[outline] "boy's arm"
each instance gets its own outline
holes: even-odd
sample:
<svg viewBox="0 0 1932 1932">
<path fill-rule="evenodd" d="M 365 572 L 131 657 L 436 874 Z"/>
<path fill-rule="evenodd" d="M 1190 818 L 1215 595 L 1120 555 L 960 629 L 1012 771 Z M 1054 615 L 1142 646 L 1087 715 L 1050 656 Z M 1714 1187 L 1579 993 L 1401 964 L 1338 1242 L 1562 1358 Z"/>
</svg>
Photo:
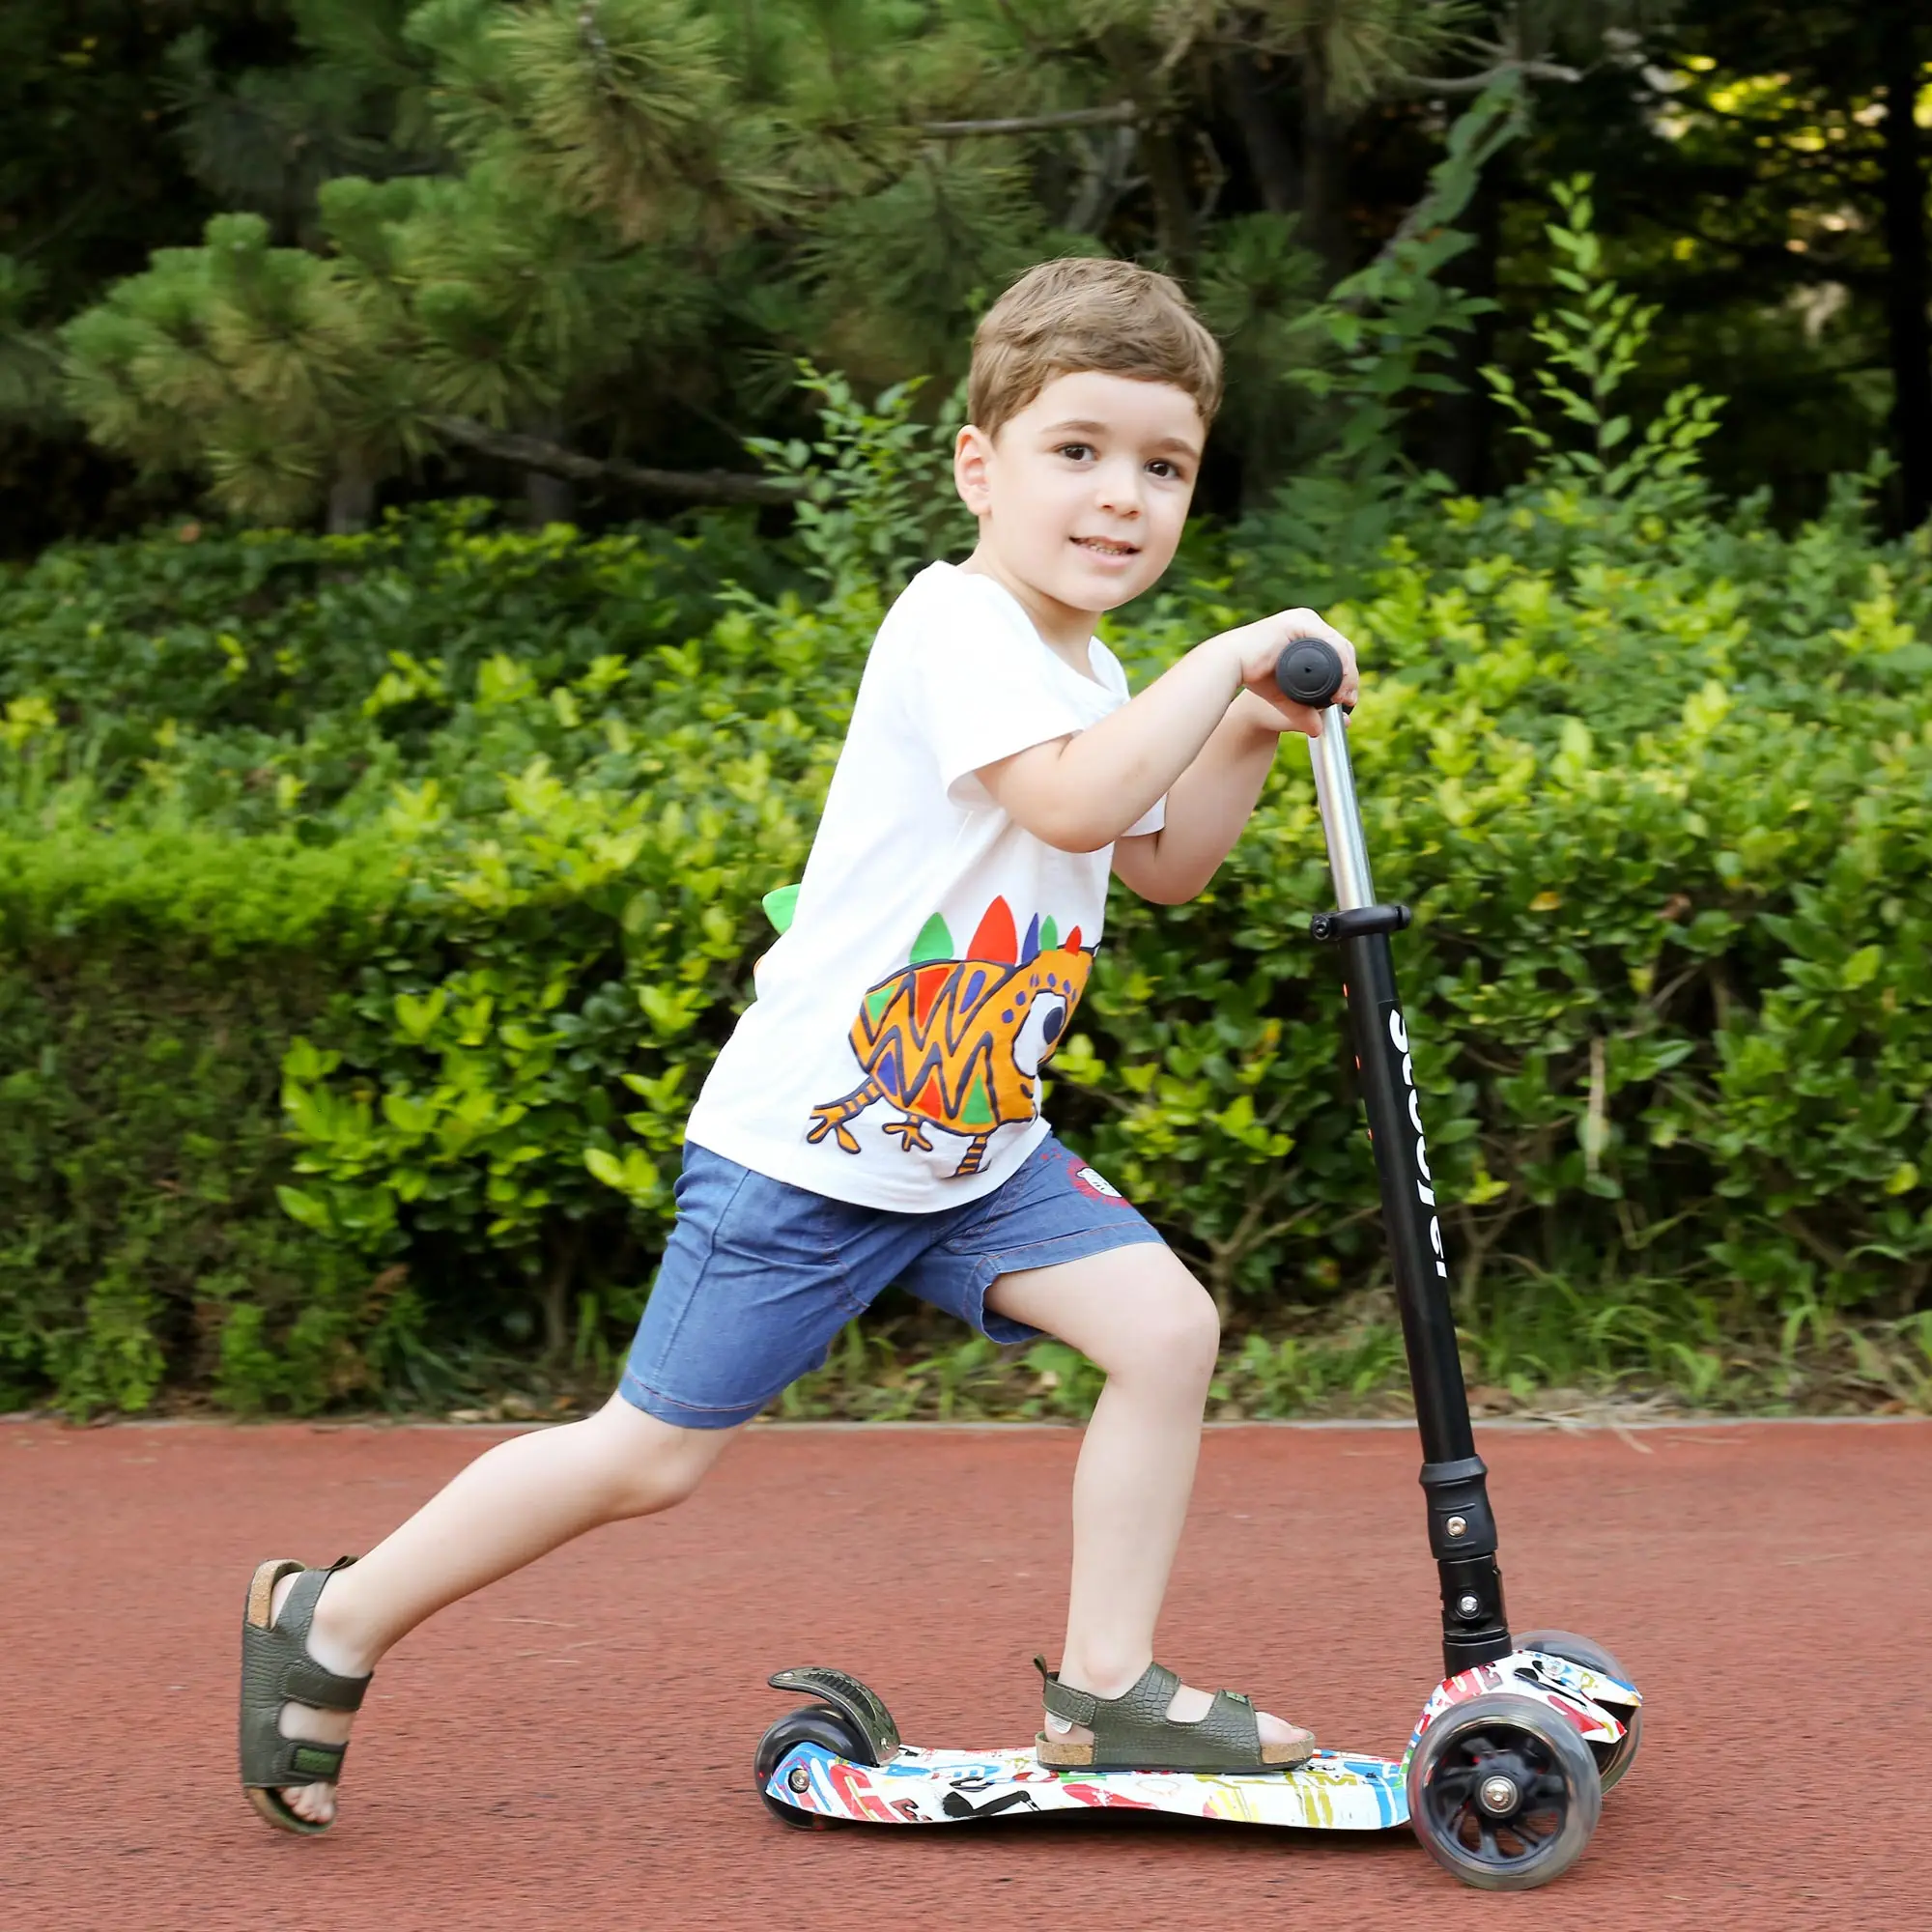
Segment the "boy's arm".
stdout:
<svg viewBox="0 0 1932 1932">
<path fill-rule="evenodd" d="M 1280 710 L 1246 692 L 1226 713 L 1201 753 L 1168 791 L 1163 827 L 1158 832 L 1121 838 L 1114 847 L 1113 871 L 1133 893 L 1155 903 L 1179 904 L 1203 892 L 1240 835 L 1258 800 L 1283 731 L 1293 728 Z"/>
<path fill-rule="evenodd" d="M 1035 836 L 1065 851 L 1097 851 L 1113 843 L 1193 766 L 1245 687 L 1283 719 L 1283 728 L 1320 735 L 1320 714 L 1282 696 L 1272 675 L 1279 653 L 1290 641 L 1322 638 L 1341 653 L 1346 670 L 1339 701 L 1351 702 L 1359 686 L 1351 645 L 1311 611 L 1294 610 L 1215 637 L 1199 645 L 1131 700 L 1084 731 L 1034 747 L 980 768 L 977 776 L 998 805 Z M 1264 761 L 1253 780 L 1257 790 L 1266 768 Z"/>
</svg>

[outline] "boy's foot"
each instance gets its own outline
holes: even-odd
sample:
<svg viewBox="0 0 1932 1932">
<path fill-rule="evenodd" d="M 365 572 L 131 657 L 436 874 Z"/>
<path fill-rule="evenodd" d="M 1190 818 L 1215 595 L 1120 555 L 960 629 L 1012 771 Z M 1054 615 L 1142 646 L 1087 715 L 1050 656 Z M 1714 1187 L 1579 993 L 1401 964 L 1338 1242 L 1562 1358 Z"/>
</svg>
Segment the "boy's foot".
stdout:
<svg viewBox="0 0 1932 1932">
<path fill-rule="evenodd" d="M 1167 1708 L 1166 1717 L 1177 1722 L 1197 1722 L 1208 1713 L 1213 1701 L 1213 1693 L 1183 1685 L 1176 1691 Z M 1257 1711 L 1256 1718 L 1262 1745 L 1297 1746 L 1314 1743 L 1314 1734 L 1266 1713 Z M 1045 1726 L 1055 1741 L 1092 1744 L 1093 1732 L 1084 1725 L 1065 1723 L 1048 1714 Z"/>
<path fill-rule="evenodd" d="M 282 1705 L 279 1729 L 286 1737 L 327 1744 L 343 1744 L 350 1738 L 355 1713 L 325 1710 L 291 1700 Z M 327 1628 L 328 1585 L 323 1586 L 307 1639 L 308 1654 L 326 1669 L 349 1677 L 364 1676 L 371 1665 L 332 1637 Z M 328 1824 L 334 1818 L 336 1786 L 330 1782 L 318 1782 L 301 1787 L 280 1787 L 280 1796 L 292 1810 L 310 1823 Z M 288 1595 L 298 1580 L 298 1571 L 280 1580 L 271 1598 L 270 1622 L 278 1620 Z"/>
<path fill-rule="evenodd" d="M 1313 1751 L 1316 1742 L 1313 1732 L 1258 1710 L 1254 1714 L 1258 1744 L 1271 1763 L 1286 1765 L 1301 1762 Z M 1219 1694 L 1178 1684 L 1163 1711 L 1167 1719 L 1179 1724 L 1198 1723 L 1209 1714 Z M 1045 1714 L 1043 1739 L 1056 1747 L 1093 1745 L 1095 1734 L 1086 1725 L 1059 1717 L 1049 1710 Z M 1065 1690 L 1085 1692 L 1107 1703 L 1124 1696 L 1141 1679 L 1115 1685 L 1084 1683 L 1060 1674 L 1056 1682 Z"/>
</svg>

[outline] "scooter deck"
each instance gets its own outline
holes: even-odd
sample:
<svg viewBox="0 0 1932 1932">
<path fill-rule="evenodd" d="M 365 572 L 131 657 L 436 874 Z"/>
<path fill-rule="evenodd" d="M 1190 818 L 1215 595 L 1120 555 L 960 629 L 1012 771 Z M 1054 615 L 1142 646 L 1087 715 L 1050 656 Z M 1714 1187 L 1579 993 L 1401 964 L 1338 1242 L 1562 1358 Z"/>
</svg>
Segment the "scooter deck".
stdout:
<svg viewBox="0 0 1932 1932">
<path fill-rule="evenodd" d="M 766 1787 L 769 1798 L 795 1809 L 843 1821 L 895 1825 L 932 1825 L 1056 1811 L 1102 1809 L 1139 1810 L 1244 1823 L 1323 1829 L 1378 1830 L 1406 1824 L 1408 1814 L 1400 1760 L 1319 1750 L 1302 1766 L 1252 1776 L 1151 1771 L 1103 1773 L 1042 1767 L 1029 1748 L 987 1751 L 923 1750 L 905 1746 L 879 1767 L 852 1762 L 816 1744 L 801 1743 L 779 1761 Z"/>
</svg>

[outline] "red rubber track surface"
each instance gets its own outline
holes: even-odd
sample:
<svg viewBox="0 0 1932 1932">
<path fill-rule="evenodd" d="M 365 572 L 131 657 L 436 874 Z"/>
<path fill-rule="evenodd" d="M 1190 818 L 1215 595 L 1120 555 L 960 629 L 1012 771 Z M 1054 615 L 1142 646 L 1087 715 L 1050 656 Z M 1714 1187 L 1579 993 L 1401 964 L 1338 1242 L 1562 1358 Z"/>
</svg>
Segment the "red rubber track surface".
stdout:
<svg viewBox="0 0 1932 1932">
<path fill-rule="evenodd" d="M 875 1685 L 913 1742 L 965 1747 L 1023 1741 L 1037 1715 L 1030 1654 L 1058 1649 L 1071 1432 L 753 1430 L 684 1510 L 600 1532 L 435 1619 L 386 1660 L 362 1714 L 336 1830 L 314 1840 L 270 1832 L 241 1798 L 233 1763 L 238 1619 L 251 1566 L 270 1554 L 323 1561 L 368 1546 L 500 1431 L 183 1425 L 77 1430 L 26 1422 L 0 1429 L 0 1928 L 606 1928 L 967 1926 L 1493 1928 L 1588 1932 L 1931 1926 L 1932 1426 L 1750 1426 L 1636 1433 L 1484 1432 L 1514 1625 L 1577 1629 L 1617 1650 L 1650 1698 L 1643 1752 L 1574 1873 L 1533 1895 L 1476 1894 L 1436 1868 L 1406 1831 L 1357 1836 L 1118 1817 L 795 1833 L 769 1819 L 751 1787 L 753 1742 L 788 1703 L 762 1683 L 781 1664 L 832 1662 Z M 1335 1745 L 1398 1753 L 1438 1668 L 1414 1439 L 1405 1431 L 1214 1430 L 1162 1630 L 1162 1655 L 1202 1684 L 1248 1689 Z"/>
</svg>

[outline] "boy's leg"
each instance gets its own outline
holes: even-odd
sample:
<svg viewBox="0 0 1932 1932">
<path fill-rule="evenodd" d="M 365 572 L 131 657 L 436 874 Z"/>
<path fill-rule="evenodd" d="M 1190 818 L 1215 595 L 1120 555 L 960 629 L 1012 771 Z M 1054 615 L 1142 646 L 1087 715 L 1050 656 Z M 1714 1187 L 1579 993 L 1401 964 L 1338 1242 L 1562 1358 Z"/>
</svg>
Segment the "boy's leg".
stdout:
<svg viewBox="0 0 1932 1932">
<path fill-rule="evenodd" d="M 316 1662 L 342 1677 L 361 1677 L 398 1639 L 434 1612 L 601 1523 L 663 1510 L 690 1493 L 734 1435 L 781 1388 L 822 1362 L 865 1281 L 867 1300 L 897 1271 L 909 1218 L 851 1208 L 769 1179 L 689 1143 L 675 1191 L 677 1214 L 616 1395 L 586 1421 L 526 1435 L 492 1448 L 352 1568 L 330 1574 L 315 1601 L 307 1646 Z M 289 1736 L 337 1744 L 348 1736 L 349 1716 L 291 1702 L 282 1707 L 281 1729 Z M 333 1784 L 281 1787 L 284 1802 L 305 1819 L 324 1823 L 334 1814 Z M 270 1606 L 272 1621 L 298 1578 L 289 1578 Z"/>
<path fill-rule="evenodd" d="M 1063 1339 L 1094 1361 L 1108 1378 L 1083 1441 L 1074 1480 L 1072 1575 L 1061 1681 L 1107 1699 L 1125 1693 L 1152 1662 L 1154 1631 L 1191 1492 L 1205 1402 L 1218 1348 L 1218 1319 L 1211 1299 L 1166 1246 L 1149 1240 L 1046 1267 L 1001 1275 L 986 1293 L 989 1310 Z M 1183 1686 L 1171 1702 L 1169 1716 L 1187 1722 L 1206 1715 L 1213 1693 Z M 1258 1713 L 1263 1743 L 1296 1744 L 1307 1734 L 1276 1718 Z M 1080 1740 L 1083 1727 L 1063 1734 Z"/>
<path fill-rule="evenodd" d="M 739 1430 L 676 1428 L 614 1394 L 602 1410 L 581 1422 L 536 1431 L 500 1442 L 469 1464 L 414 1515 L 351 1568 L 332 1574 L 317 1601 L 309 1640 L 310 1654 L 327 1669 L 354 1678 L 369 1672 L 395 1642 L 433 1613 L 600 1524 L 665 1510 L 689 1495 Z M 292 1702 L 282 1708 L 284 1734 L 332 1744 L 348 1738 L 352 1717 Z M 333 1784 L 283 1788 L 282 1797 L 300 1816 L 322 1823 L 334 1815 Z M 276 1615 L 296 1579 L 292 1575 L 278 1589 L 271 1608 Z"/>
</svg>

